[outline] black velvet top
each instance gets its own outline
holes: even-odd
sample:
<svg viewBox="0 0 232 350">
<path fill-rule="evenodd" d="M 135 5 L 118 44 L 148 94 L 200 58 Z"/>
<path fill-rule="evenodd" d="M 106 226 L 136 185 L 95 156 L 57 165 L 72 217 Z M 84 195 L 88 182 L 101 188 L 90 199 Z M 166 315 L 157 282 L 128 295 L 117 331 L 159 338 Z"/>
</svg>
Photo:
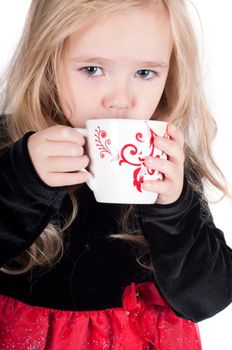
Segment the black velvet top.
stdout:
<svg viewBox="0 0 232 350">
<path fill-rule="evenodd" d="M 79 207 L 77 217 L 64 234 L 64 255 L 58 263 L 51 267 L 35 268 L 31 271 L 20 275 L 11 275 L 0 272 L 0 293 L 17 299 L 28 304 L 64 310 L 98 310 L 121 306 L 122 290 L 132 282 L 139 283 L 146 281 L 153 281 L 178 315 L 196 322 L 212 316 L 224 308 L 232 301 L 232 251 L 226 244 L 223 233 L 215 227 L 210 212 L 204 209 L 197 195 L 185 178 L 184 188 L 180 197 L 175 203 L 167 205 L 133 205 L 134 215 L 149 245 L 149 255 L 154 266 L 154 274 L 140 265 L 136 258 L 142 254 L 136 245 L 123 240 L 110 238 L 111 233 L 120 233 L 118 222 L 122 206 L 117 204 L 105 204 L 97 203 L 90 189 L 84 184 L 77 192 Z M 10 263 L 33 243 L 51 220 L 63 219 L 70 209 L 70 201 L 65 188 L 52 188 L 46 185 L 38 178 L 29 157 L 27 146 L 27 138 L 31 134 L 27 134 L 11 147 L 0 152 L 0 267 Z"/>
</svg>

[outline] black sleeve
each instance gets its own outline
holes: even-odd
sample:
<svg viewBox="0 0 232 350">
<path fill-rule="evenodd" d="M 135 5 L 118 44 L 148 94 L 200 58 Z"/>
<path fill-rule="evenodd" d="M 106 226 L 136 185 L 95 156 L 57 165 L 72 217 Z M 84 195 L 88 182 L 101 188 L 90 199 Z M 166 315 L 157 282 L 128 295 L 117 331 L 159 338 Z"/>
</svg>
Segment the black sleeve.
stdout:
<svg viewBox="0 0 232 350">
<path fill-rule="evenodd" d="M 25 251 L 36 239 L 42 232 L 60 206 L 65 194 L 64 188 L 52 188 L 43 183 L 37 175 L 30 160 L 27 147 L 27 140 L 31 133 L 27 133 L 24 137 L 10 147 L 6 148 L 0 152 L 0 266 L 2 266 Z"/>
<path fill-rule="evenodd" d="M 232 251 L 226 244 L 223 233 L 214 225 L 209 208 L 204 206 L 203 202 L 199 200 L 199 195 L 196 194 L 185 178 L 183 191 L 181 196 L 175 203 L 167 205 L 161 205 L 157 204 L 145 206 L 139 205 L 134 207 L 135 212 L 149 245 L 150 249 L 151 257 L 154 268 L 155 280 L 161 292 L 166 298 L 174 310 L 179 316 L 198 322 L 214 315 L 230 304 L 232 300 Z"/>
</svg>

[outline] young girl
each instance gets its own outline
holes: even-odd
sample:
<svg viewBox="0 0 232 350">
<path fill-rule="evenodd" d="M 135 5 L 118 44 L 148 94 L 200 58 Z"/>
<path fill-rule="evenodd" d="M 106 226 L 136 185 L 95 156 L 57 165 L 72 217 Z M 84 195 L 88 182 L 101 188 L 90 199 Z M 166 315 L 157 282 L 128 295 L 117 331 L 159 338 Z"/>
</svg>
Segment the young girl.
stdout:
<svg viewBox="0 0 232 350">
<path fill-rule="evenodd" d="M 64 350 L 112 350 L 121 349 L 192 350 L 201 348 L 196 322 L 212 316 L 230 304 L 232 295 L 231 276 L 231 250 L 226 244 L 222 232 L 216 228 L 203 193 L 203 181 L 207 181 L 225 193 L 222 175 L 213 160 L 210 151 L 210 144 L 215 128 L 214 122 L 207 108 L 202 90 L 195 37 L 187 15 L 185 0 L 33 0 L 30 9 L 22 39 L 6 77 L 1 122 L 0 185 L 0 350 Z M 158 170 L 164 174 L 164 181 L 144 181 L 142 190 L 158 192 L 157 202 L 152 205 L 136 205 L 126 206 L 96 202 L 86 183 L 90 175 L 85 169 L 90 161 L 86 153 L 85 139 L 75 128 L 84 126 L 86 120 L 95 118 L 158 119 L 168 121 L 168 138 L 155 138 L 155 146 L 168 154 L 168 159 L 146 158 L 146 167 Z"/>
</svg>

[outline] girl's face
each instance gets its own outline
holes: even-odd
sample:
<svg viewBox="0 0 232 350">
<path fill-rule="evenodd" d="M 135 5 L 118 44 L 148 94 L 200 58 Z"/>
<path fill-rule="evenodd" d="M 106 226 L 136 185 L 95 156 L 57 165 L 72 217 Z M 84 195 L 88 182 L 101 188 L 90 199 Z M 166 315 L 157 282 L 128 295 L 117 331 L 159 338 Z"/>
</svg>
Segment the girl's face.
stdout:
<svg viewBox="0 0 232 350">
<path fill-rule="evenodd" d="M 83 127 L 86 119 L 105 118 L 120 118 L 149 119 L 153 114 L 160 100 L 165 84 L 168 73 L 170 57 L 172 49 L 172 40 L 168 15 L 164 9 L 157 6 L 157 11 L 138 10 L 120 14 L 111 14 L 90 20 L 80 29 L 72 34 L 67 40 L 65 44 L 62 61 L 59 68 L 59 79 L 61 87 L 60 100 L 63 111 L 70 123 L 76 127 Z"/>
</svg>

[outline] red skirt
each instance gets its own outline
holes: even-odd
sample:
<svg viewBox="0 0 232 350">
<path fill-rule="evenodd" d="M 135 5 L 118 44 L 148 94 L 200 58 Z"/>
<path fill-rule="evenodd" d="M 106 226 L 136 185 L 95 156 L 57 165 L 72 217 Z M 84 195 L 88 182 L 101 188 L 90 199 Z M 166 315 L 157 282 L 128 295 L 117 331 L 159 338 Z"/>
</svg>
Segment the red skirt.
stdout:
<svg viewBox="0 0 232 350">
<path fill-rule="evenodd" d="M 136 285 L 132 284 L 124 289 L 122 301 L 122 308 L 115 308 L 98 311 L 63 311 L 28 305 L 9 297 L 0 296 L 0 350 L 123 350 L 202 350 L 197 324 L 190 321 L 177 317 L 168 304 L 159 294 L 153 283 L 148 282 Z"/>
</svg>

